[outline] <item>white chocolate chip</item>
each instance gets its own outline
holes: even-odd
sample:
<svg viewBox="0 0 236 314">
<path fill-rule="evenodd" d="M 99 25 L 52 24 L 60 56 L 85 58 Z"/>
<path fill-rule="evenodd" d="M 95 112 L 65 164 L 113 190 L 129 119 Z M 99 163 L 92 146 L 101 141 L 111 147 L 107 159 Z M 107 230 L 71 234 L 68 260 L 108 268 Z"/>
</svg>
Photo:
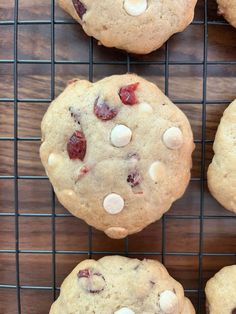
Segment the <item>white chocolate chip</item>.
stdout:
<svg viewBox="0 0 236 314">
<path fill-rule="evenodd" d="M 69 197 L 73 197 L 74 196 L 74 192 L 71 190 L 70 189 L 67 193 L 67 194 Z"/>
<path fill-rule="evenodd" d="M 104 200 L 103 202 L 103 206 L 106 211 L 110 214 L 117 214 L 122 211 L 124 206 L 124 202 L 123 198 L 119 195 L 115 193 L 110 193 L 112 194 L 107 195 Z"/>
<path fill-rule="evenodd" d="M 57 154 L 51 153 L 48 158 L 48 165 L 51 167 L 53 167 L 59 163 L 61 159 L 61 156 Z"/>
<path fill-rule="evenodd" d="M 130 309 L 126 307 L 124 307 L 114 312 L 114 314 L 135 314 L 135 312 Z"/>
<path fill-rule="evenodd" d="M 73 190 L 65 189 L 67 190 L 63 190 L 57 193 L 58 198 L 61 203 L 64 204 L 68 204 L 68 202 L 71 204 L 75 204 L 77 200 L 77 198 L 75 192 Z"/>
<path fill-rule="evenodd" d="M 130 141 L 132 136 L 132 132 L 129 128 L 124 125 L 117 125 L 112 129 L 110 139 L 111 137 L 111 142 L 114 146 L 119 147 L 123 147 L 129 144 Z"/>
<path fill-rule="evenodd" d="M 164 176 L 164 173 L 165 171 L 163 163 L 159 161 L 156 161 L 152 163 L 149 169 L 149 175 L 153 181 L 157 181 L 159 178 Z"/>
<path fill-rule="evenodd" d="M 164 290 L 160 295 L 160 308 L 164 313 L 168 314 L 177 313 L 178 311 L 177 306 L 178 308 L 178 299 L 176 295 L 173 291 L 169 290 Z"/>
<path fill-rule="evenodd" d="M 147 7 L 147 0 L 124 0 L 124 8 L 127 13 L 132 16 L 136 16 L 140 15 L 146 11 Z"/>
<path fill-rule="evenodd" d="M 163 135 L 163 141 L 167 148 L 168 147 L 170 149 L 176 150 L 180 148 L 183 144 L 183 135 L 181 130 L 177 127 L 172 127 L 168 129 L 167 129 Z"/>
<path fill-rule="evenodd" d="M 75 192 L 72 190 L 63 190 L 63 192 L 62 193 L 66 196 L 70 197 L 71 199 L 71 197 L 74 198 L 75 196 Z"/>
<path fill-rule="evenodd" d="M 139 107 L 139 111 L 142 113 L 152 114 L 151 113 L 153 112 L 153 108 L 147 103 L 143 102 L 144 103 L 140 103 L 138 107 Z"/>
</svg>

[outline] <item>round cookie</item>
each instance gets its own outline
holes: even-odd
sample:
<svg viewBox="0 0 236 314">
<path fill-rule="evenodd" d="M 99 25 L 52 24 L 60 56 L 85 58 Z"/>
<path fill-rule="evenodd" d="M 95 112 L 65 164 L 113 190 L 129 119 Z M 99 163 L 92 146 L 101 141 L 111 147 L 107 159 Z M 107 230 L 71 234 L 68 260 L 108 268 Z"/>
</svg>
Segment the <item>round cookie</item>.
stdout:
<svg viewBox="0 0 236 314">
<path fill-rule="evenodd" d="M 216 134 L 214 143 L 213 148 L 215 154 L 211 163 L 208 169 L 208 186 L 211 193 L 217 200 L 220 203 L 227 209 L 236 213 L 236 142 L 235 138 L 236 128 L 236 100 L 231 103 L 225 111 L 222 118 L 220 123 Z"/>
<path fill-rule="evenodd" d="M 236 314 L 236 265 L 231 265 L 233 266 L 228 266 L 223 268 L 213 277 L 207 282 L 205 290 L 206 294 L 207 302 L 207 313 L 212 314 Z"/>
<path fill-rule="evenodd" d="M 50 314 L 68 314 L 72 313 L 77 314 L 102 314 L 154 314 L 189 314 L 196 313 L 190 301 L 184 295 L 184 290 L 180 283 L 173 279 L 162 264 L 153 260 L 144 260 L 142 261 L 119 256 L 104 257 L 97 261 L 93 260 L 86 260 L 79 264 L 64 281 L 61 287 L 60 295 L 51 307 Z"/>
<path fill-rule="evenodd" d="M 75 80 L 65 90 L 50 106 L 42 121 L 42 144 L 40 150 L 41 159 L 59 200 L 73 215 L 83 219 L 89 224 L 103 231 L 112 238 L 122 238 L 139 231 L 149 224 L 160 218 L 170 207 L 173 202 L 182 196 L 189 182 L 192 162 L 191 155 L 194 148 L 192 132 L 187 118 L 155 85 L 133 74 L 111 76 L 93 84 L 83 80 Z"/>
<path fill-rule="evenodd" d="M 59 0 L 60 6 L 72 16 L 76 20 L 80 23 L 87 34 L 96 38 L 103 45 L 109 47 L 114 47 L 138 54 L 146 54 L 151 52 L 162 46 L 165 41 L 174 34 L 182 31 L 190 24 L 193 19 L 194 14 L 194 10 L 197 0 L 118 0 L 114 1 L 108 0 Z"/>
<path fill-rule="evenodd" d="M 218 6 L 219 14 L 222 14 L 225 18 L 232 26 L 236 27 L 236 0 L 217 0 Z"/>
</svg>

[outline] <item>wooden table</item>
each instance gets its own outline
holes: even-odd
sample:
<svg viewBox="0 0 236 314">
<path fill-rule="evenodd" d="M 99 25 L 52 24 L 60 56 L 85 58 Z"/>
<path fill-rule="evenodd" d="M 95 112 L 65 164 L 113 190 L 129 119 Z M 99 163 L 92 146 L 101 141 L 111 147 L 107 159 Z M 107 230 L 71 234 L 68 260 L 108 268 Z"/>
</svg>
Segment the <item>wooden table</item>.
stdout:
<svg viewBox="0 0 236 314">
<path fill-rule="evenodd" d="M 168 45 L 169 63 L 165 62 L 165 47 L 147 56 L 130 56 L 130 71 L 135 72 L 158 84 L 163 91 L 168 87 L 169 96 L 186 114 L 190 120 L 196 142 L 196 149 L 193 155 L 192 180 L 183 198 L 175 203 L 163 221 L 158 221 L 139 233 L 128 238 L 128 251 L 130 256 L 155 258 L 161 261 L 164 252 L 163 260 L 171 275 L 182 283 L 196 308 L 198 304 L 198 289 L 204 290 L 206 280 L 222 267 L 236 262 L 236 217 L 221 207 L 210 195 L 207 188 L 206 173 L 208 165 L 212 158 L 212 144 L 219 121 L 225 108 L 236 96 L 236 31 L 228 25 L 215 25 L 212 21 L 223 21 L 216 13 L 216 5 L 214 0 L 208 0 L 208 27 L 204 28 L 204 0 L 198 2 L 195 19 L 198 23 L 191 25 L 182 33 L 171 38 Z M 51 215 L 53 211 L 52 191 L 39 158 L 40 134 L 40 121 L 48 105 L 47 100 L 53 96 L 51 66 L 51 23 L 18 24 L 17 60 L 36 60 L 17 63 L 18 77 L 17 130 L 19 139 L 17 159 L 18 176 L 31 176 L 18 179 L 18 205 L 19 217 L 15 218 L 14 187 L 14 180 L 9 178 L 15 174 L 14 162 L 14 101 L 0 101 L 0 139 L 0 158 L 0 248 L 0 264 L 0 285 L 11 285 L 0 289 L 0 314 L 17 314 L 17 296 L 16 255 L 19 260 L 19 274 L 21 309 L 22 314 L 44 314 L 48 312 L 54 296 L 53 286 L 59 287 L 62 281 L 78 262 L 88 257 L 99 258 L 106 252 L 110 253 L 119 252 L 125 255 L 127 242 L 123 240 L 111 240 L 102 233 L 93 229 L 89 238 L 89 227 L 79 219 L 69 216 L 67 211 L 55 200 L 55 217 Z M 78 24 L 64 24 L 57 22 L 55 26 L 55 79 L 53 83 L 56 96 L 63 90 L 67 81 L 74 77 L 87 78 L 92 74 L 94 81 L 111 74 L 125 73 L 127 69 L 127 55 L 117 50 L 98 46 L 94 39 L 93 52 L 93 67 L 89 67 L 89 48 L 91 43 Z M 0 64 L 0 98 L 9 98 L 14 100 L 14 31 L 14 24 L 0 24 L 0 60 L 11 60 Z M 50 21 L 51 0 L 33 1 L 29 0 L 19 0 L 19 21 Z M 0 0 L 0 20 L 13 20 L 13 0 Z M 55 13 L 55 21 L 71 19 L 56 6 Z M 204 30 L 208 31 L 207 58 L 204 62 Z M 14 253 L 16 246 L 15 240 L 17 235 L 15 221 L 19 224 L 19 254 Z M 202 292 L 199 313 L 204 313 L 204 296 Z M 168 67 L 170 80 L 165 81 L 165 71 Z M 83 62 L 85 64 L 69 64 L 71 60 Z M 204 71 L 207 67 L 207 78 L 204 82 Z M 113 60 L 122 62 L 118 65 L 111 64 Z M 206 88 L 205 103 L 203 92 L 204 83 Z M 43 99 L 35 103 L 29 99 Z M 235 64 L 223 64 L 232 60 Z M 204 113 L 207 119 L 203 123 Z M 55 226 L 55 238 L 52 232 Z M 50 254 L 55 248 L 56 254 Z M 199 257 L 201 242 L 201 259 Z M 165 242 L 161 241 L 165 234 Z M 33 286 L 39 289 L 29 289 Z"/>
</svg>

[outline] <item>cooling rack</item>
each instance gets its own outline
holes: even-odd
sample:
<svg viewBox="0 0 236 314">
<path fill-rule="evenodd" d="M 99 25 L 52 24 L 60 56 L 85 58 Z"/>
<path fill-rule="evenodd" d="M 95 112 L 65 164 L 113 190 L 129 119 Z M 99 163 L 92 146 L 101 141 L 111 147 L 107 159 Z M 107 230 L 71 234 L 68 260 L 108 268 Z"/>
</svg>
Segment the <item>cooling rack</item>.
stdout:
<svg viewBox="0 0 236 314">
<path fill-rule="evenodd" d="M 236 217 L 222 208 L 208 193 L 206 179 L 206 171 L 212 156 L 212 145 L 216 129 L 223 111 L 236 94 L 236 33 L 223 19 L 216 15 L 216 5 L 214 0 L 198 1 L 194 22 L 182 33 L 174 36 L 159 50 L 147 56 L 133 56 L 119 51 L 98 46 L 95 40 L 86 37 L 79 26 L 57 7 L 54 1 L 45 0 L 35 4 L 28 0 L 0 1 L 0 266 L 0 313 L 37 314 L 48 312 L 51 304 L 58 295 L 61 282 L 78 262 L 86 258 L 99 258 L 104 255 L 118 254 L 141 258 L 154 258 L 164 263 L 172 275 L 183 284 L 186 293 L 194 303 L 197 313 L 205 313 L 204 285 L 207 279 L 223 266 L 236 263 Z M 38 150 L 40 143 L 40 121 L 49 103 L 63 89 L 66 81 L 76 76 L 95 81 L 105 76 L 127 72 L 135 72 L 153 81 L 187 114 L 193 127 L 196 149 L 193 158 L 192 180 L 183 198 L 175 203 L 170 211 L 159 221 L 150 226 L 143 231 L 124 240 L 112 240 L 69 214 L 58 202 L 41 165 L 38 155 Z"/>
</svg>

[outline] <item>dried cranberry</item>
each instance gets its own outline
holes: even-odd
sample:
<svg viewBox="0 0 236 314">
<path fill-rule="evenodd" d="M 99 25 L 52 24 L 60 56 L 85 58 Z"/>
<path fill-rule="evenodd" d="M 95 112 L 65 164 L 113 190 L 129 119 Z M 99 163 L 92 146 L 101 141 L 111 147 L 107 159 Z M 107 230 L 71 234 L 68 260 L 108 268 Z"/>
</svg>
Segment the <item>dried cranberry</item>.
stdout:
<svg viewBox="0 0 236 314">
<path fill-rule="evenodd" d="M 96 116 L 100 119 L 105 121 L 113 119 L 117 114 L 118 113 L 117 109 L 113 108 L 110 108 L 108 104 L 104 102 L 99 102 L 99 99 L 97 98 L 94 104 L 94 112 Z"/>
<path fill-rule="evenodd" d="M 80 284 L 84 290 L 85 290 L 91 293 L 99 293 L 103 291 L 105 287 L 105 279 L 103 275 L 99 272 L 93 269 L 94 268 L 88 268 L 90 269 L 86 269 L 80 270 L 78 274 L 77 274 L 79 281 L 80 279 Z"/>
<path fill-rule="evenodd" d="M 79 170 L 77 174 L 77 177 L 75 181 L 76 183 L 82 178 L 90 171 L 91 167 L 90 167 L 86 165 L 82 166 Z"/>
<path fill-rule="evenodd" d="M 138 82 L 136 83 L 121 87 L 119 93 L 120 98 L 123 104 L 128 105 L 133 105 L 137 103 L 137 98 L 135 94 L 135 92 L 139 84 Z"/>
<path fill-rule="evenodd" d="M 81 176 L 84 175 L 89 172 L 90 168 L 88 166 L 84 165 L 80 170 L 80 174 Z"/>
<path fill-rule="evenodd" d="M 137 169 L 133 169 L 133 171 L 132 169 L 128 175 L 127 180 L 127 181 L 132 188 L 136 186 L 140 183 L 141 179 L 141 177 Z"/>
<path fill-rule="evenodd" d="M 236 314 L 236 308 L 233 309 L 231 314 Z"/>
<path fill-rule="evenodd" d="M 84 278 L 82 277 L 89 278 L 90 277 L 92 273 L 91 270 L 92 269 L 83 269 L 85 270 L 80 270 L 78 274 L 78 278 Z"/>
<path fill-rule="evenodd" d="M 83 3 L 79 0 L 73 0 L 73 3 L 76 11 L 81 19 L 82 19 L 84 14 L 85 14 L 87 10 Z"/>
<path fill-rule="evenodd" d="M 70 159 L 78 159 L 83 160 L 85 156 L 86 152 L 86 140 L 84 135 L 83 132 L 79 131 L 75 131 L 69 140 L 67 144 L 67 149 Z"/>
</svg>

